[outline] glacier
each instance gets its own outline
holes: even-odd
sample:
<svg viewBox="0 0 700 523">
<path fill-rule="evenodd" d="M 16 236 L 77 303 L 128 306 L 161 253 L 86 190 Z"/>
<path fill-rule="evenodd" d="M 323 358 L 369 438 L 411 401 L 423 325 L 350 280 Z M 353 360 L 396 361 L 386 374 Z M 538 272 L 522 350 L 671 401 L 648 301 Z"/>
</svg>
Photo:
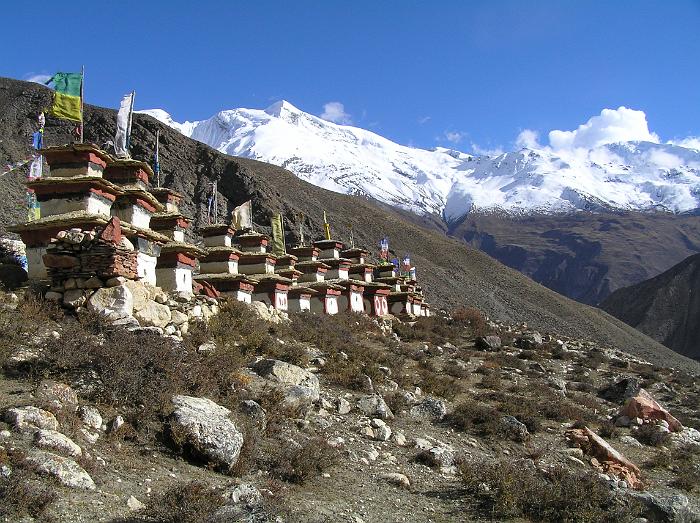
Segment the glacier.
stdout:
<svg viewBox="0 0 700 523">
<path fill-rule="evenodd" d="M 263 110 L 242 108 L 221 111 L 207 120 L 178 123 L 163 109 L 140 110 L 183 134 L 227 154 L 264 161 L 286 168 L 302 179 L 332 191 L 371 198 L 420 214 L 439 214 L 449 223 L 472 211 L 522 214 L 592 211 L 607 209 L 644 211 L 685 212 L 700 207 L 700 151 L 676 145 L 647 142 L 625 142 L 602 145 L 590 150 L 582 149 L 555 151 L 548 147 L 536 149 L 527 148 L 494 156 L 477 155 L 439 147 L 429 150 L 401 145 L 368 130 L 330 122 L 300 110 L 287 101 L 280 101 Z"/>
</svg>

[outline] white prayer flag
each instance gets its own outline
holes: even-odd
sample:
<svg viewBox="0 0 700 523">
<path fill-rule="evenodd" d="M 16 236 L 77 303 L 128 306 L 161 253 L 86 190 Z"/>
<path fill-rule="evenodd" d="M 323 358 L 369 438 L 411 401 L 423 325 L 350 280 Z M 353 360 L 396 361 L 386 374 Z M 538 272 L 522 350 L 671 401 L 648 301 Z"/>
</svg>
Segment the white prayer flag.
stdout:
<svg viewBox="0 0 700 523">
<path fill-rule="evenodd" d="M 30 179 L 41 178 L 43 169 L 43 157 L 39 154 L 32 162 L 30 166 L 29 177 Z"/>
<path fill-rule="evenodd" d="M 133 108 L 133 104 L 134 92 L 124 96 L 121 102 L 117 117 L 117 129 L 114 141 L 115 153 L 118 158 L 129 158 L 129 144 L 131 128 L 131 115 Z"/>
<path fill-rule="evenodd" d="M 252 229 L 252 204 L 251 200 L 249 200 L 237 207 L 232 212 L 232 226 L 235 230 Z"/>
</svg>

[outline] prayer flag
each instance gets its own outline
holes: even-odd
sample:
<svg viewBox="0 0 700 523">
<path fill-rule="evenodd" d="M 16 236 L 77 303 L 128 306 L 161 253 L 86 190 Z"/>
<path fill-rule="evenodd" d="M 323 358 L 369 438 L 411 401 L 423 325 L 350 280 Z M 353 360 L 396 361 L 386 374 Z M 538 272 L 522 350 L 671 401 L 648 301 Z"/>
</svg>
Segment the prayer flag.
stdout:
<svg viewBox="0 0 700 523">
<path fill-rule="evenodd" d="M 30 169 L 28 177 L 31 179 L 40 178 L 42 177 L 43 169 L 43 158 L 40 154 L 31 162 Z"/>
<path fill-rule="evenodd" d="M 124 96 L 121 102 L 117 117 L 117 128 L 114 140 L 115 153 L 118 158 L 129 158 L 129 143 L 130 125 L 132 114 L 134 98 L 134 92 Z"/>
<path fill-rule="evenodd" d="M 32 138 L 32 145 L 34 149 L 41 149 L 43 145 L 43 133 L 42 131 L 38 131 L 33 133 Z"/>
<path fill-rule="evenodd" d="M 331 236 L 330 225 L 328 222 L 327 218 L 326 211 L 323 211 L 324 229 L 325 235 L 325 239 L 327 240 L 331 240 Z"/>
<path fill-rule="evenodd" d="M 235 230 L 247 229 L 252 229 L 252 203 L 249 199 L 248 201 L 237 207 L 232 212 L 232 225 Z"/>
<path fill-rule="evenodd" d="M 45 83 L 48 84 L 53 82 L 55 90 L 51 110 L 52 115 L 59 118 L 77 122 L 82 122 L 82 105 L 81 94 L 83 77 L 81 73 L 67 73 L 59 72 Z"/>
<path fill-rule="evenodd" d="M 380 242 L 380 259 L 384 260 L 386 262 L 388 261 L 389 255 L 389 241 L 387 237 L 384 237 Z"/>
<path fill-rule="evenodd" d="M 282 217 L 280 213 L 275 213 L 272 218 L 271 222 L 272 232 L 272 253 L 277 256 L 281 256 L 286 254 L 286 250 Z"/>
</svg>

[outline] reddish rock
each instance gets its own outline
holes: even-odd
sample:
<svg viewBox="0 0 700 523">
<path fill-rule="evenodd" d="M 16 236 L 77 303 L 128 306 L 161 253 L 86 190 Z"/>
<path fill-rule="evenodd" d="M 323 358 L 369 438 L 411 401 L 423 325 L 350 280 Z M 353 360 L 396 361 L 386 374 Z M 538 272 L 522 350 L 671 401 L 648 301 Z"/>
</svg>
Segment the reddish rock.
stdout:
<svg viewBox="0 0 700 523">
<path fill-rule="evenodd" d="M 635 464 L 630 461 L 621 453 L 614 448 L 602 438 L 585 426 L 583 429 L 572 429 L 566 432 L 566 436 L 568 441 L 575 446 L 581 448 L 585 453 L 593 458 L 591 462 L 594 467 L 602 472 L 606 472 L 626 481 L 633 489 L 642 489 L 643 483 L 639 478 L 641 474 L 640 470 Z"/>
<path fill-rule="evenodd" d="M 645 389 L 640 389 L 638 393 L 628 401 L 620 411 L 619 416 L 626 416 L 631 419 L 638 418 L 647 421 L 667 421 L 670 431 L 675 432 L 681 431 L 683 428 L 682 424 L 656 401 Z"/>
<path fill-rule="evenodd" d="M 118 217 L 114 216 L 109 221 L 101 232 L 99 238 L 105 241 L 113 243 L 116 245 L 119 245 L 122 239 L 122 233 L 121 228 L 120 221 Z"/>
<path fill-rule="evenodd" d="M 210 283 L 206 282 L 193 282 L 193 292 L 196 294 L 201 294 L 213 298 L 219 298 L 220 294 Z"/>
</svg>

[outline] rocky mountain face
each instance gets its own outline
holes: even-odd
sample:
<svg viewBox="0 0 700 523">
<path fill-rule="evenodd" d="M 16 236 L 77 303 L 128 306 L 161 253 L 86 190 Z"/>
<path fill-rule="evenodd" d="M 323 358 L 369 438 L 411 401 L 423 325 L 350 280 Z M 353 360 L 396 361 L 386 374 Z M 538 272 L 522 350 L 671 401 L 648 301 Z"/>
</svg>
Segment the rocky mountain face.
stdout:
<svg viewBox="0 0 700 523">
<path fill-rule="evenodd" d="M 620 289 L 610 295 L 601 305 L 604 310 L 676 351 L 687 356 L 700 360 L 700 255 L 697 254 L 689 257 L 677 265 L 657 276 L 632 286 Z"/>
<path fill-rule="evenodd" d="M 700 220 L 690 212 L 684 214 L 628 212 L 610 212 L 588 213 L 581 212 L 561 215 L 538 214 L 526 216 L 515 216 L 499 213 L 471 213 L 449 226 L 449 234 L 464 241 L 549 288 L 583 303 L 598 304 L 614 291 L 654 276 L 674 265 L 681 258 L 700 252 Z"/>
<path fill-rule="evenodd" d="M 348 241 L 351 225 L 356 243 L 372 249 L 384 234 L 390 238 L 392 248 L 399 256 L 408 251 L 418 270 L 418 277 L 427 290 L 427 298 L 436 308 L 472 305 L 484 311 L 492 318 L 510 322 L 524 321 L 535 328 L 599 341 L 638 352 L 655 361 L 677 361 L 679 365 L 687 365 L 688 361 L 623 323 L 596 309 L 577 303 L 550 290 L 457 240 L 447 237 L 430 217 L 424 218 L 361 197 L 345 195 L 322 189 L 300 179 L 285 169 L 263 162 L 227 156 L 206 145 L 186 137 L 147 115 L 136 115 L 133 126 L 132 154 L 135 158 L 148 160 L 152 157 L 156 129 L 161 131 L 160 150 L 164 184 L 184 194 L 183 210 L 194 219 L 194 228 L 206 222 L 207 197 L 211 182 L 218 181 L 219 199 L 218 220 L 228 220 L 233 207 L 249 199 L 253 200 L 254 220 L 263 231 L 268 225 L 273 212 L 281 211 L 285 218 L 289 243 L 295 241 L 302 212 L 307 236 L 322 237 L 322 211 L 327 210 L 334 236 Z M 16 161 L 30 154 L 29 142 L 38 112 L 49 104 L 51 91 L 39 85 L 2 78 L 0 87 L 0 163 Z M 5 196 L 0 202 L 0 224 L 3 229 L 9 223 L 24 220 L 24 189 L 21 182 L 26 171 L 0 177 L 0 188 Z M 115 111 L 86 106 L 85 139 L 103 145 L 115 133 Z M 46 145 L 64 143 L 70 139 L 71 125 L 49 118 L 46 131 Z"/>
<path fill-rule="evenodd" d="M 335 192 L 359 195 L 416 213 L 425 221 L 483 251 L 551 289 L 584 303 L 597 304 L 611 292 L 660 273 L 700 249 L 700 234 L 692 211 L 697 208 L 700 191 L 700 151 L 667 144 L 632 142 L 605 145 L 586 152 L 554 152 L 548 149 L 524 149 L 495 156 L 477 156 L 441 148 L 426 150 L 402 146 L 367 130 L 325 121 L 282 100 L 264 110 L 236 109 L 223 111 L 204 121 L 177 123 L 163 110 L 143 111 L 184 134 L 231 155 L 257 159 L 289 169 L 302 179 Z"/>
</svg>

